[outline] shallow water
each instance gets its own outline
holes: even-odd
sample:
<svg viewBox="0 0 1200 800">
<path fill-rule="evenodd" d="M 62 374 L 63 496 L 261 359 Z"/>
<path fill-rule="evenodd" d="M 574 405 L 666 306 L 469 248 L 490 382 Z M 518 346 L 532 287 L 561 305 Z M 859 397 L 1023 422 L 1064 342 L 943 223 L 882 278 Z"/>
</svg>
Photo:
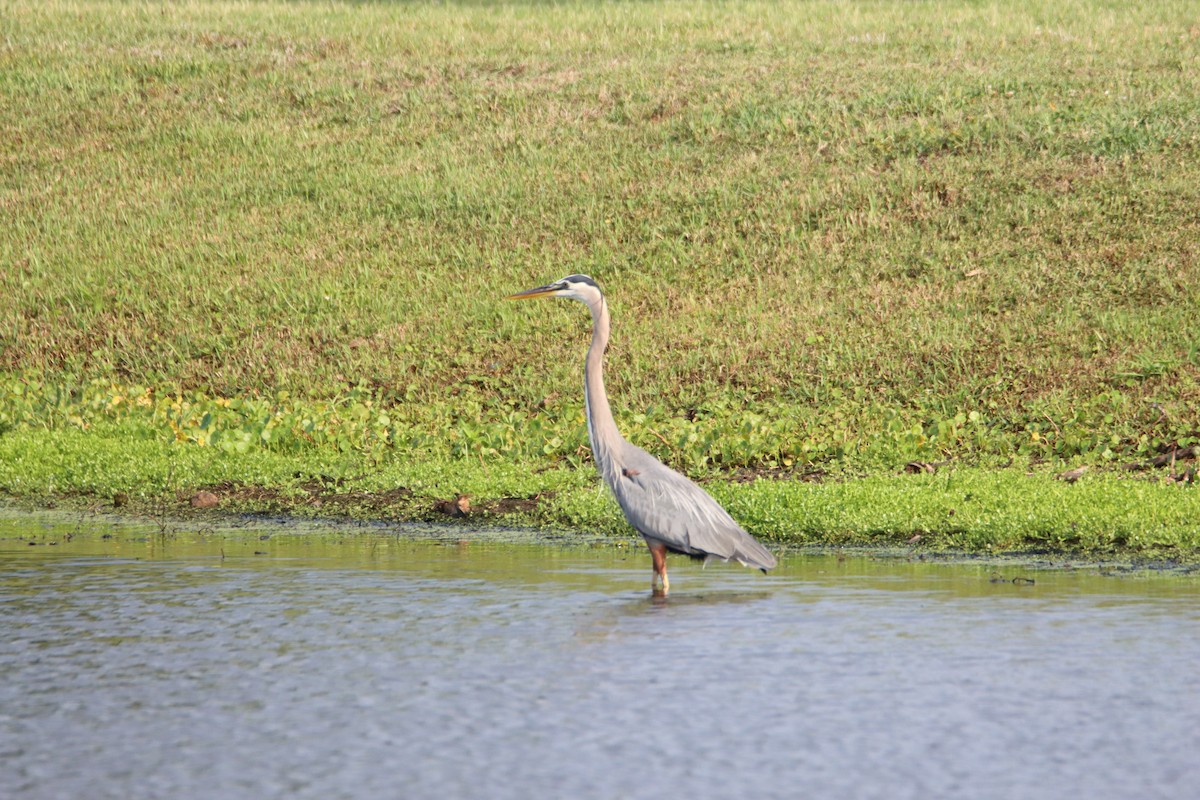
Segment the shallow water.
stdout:
<svg viewBox="0 0 1200 800">
<path fill-rule="evenodd" d="M 282 527 L 170 534 L 91 519 L 72 525 L 0 514 L 0 796 L 16 798 L 527 798 L 531 797 L 1098 798 L 1194 798 L 1200 793 L 1200 578 L 861 557 L 788 555 L 770 577 L 736 567 L 672 562 L 672 595 L 651 599 L 645 548 L 492 543 L 469 529 L 399 535 L 361 528 L 286 534 Z"/>
</svg>

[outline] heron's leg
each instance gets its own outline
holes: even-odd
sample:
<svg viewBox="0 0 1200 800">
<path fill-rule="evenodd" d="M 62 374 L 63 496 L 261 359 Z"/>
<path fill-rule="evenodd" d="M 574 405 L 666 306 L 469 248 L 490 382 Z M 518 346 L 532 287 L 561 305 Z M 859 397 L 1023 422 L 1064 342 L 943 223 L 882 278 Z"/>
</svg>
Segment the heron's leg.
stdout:
<svg viewBox="0 0 1200 800">
<path fill-rule="evenodd" d="M 660 543 L 656 542 L 647 541 L 652 557 L 654 577 L 652 579 L 652 589 L 657 589 L 660 582 L 663 593 L 667 592 L 669 585 L 666 568 L 666 559 L 667 551 L 666 546 Z"/>
</svg>

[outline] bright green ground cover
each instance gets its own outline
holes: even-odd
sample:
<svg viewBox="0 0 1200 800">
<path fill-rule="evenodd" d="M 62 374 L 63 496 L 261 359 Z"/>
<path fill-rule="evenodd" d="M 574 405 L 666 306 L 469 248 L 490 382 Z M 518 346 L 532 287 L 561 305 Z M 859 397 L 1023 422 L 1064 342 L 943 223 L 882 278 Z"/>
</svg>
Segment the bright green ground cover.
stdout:
<svg viewBox="0 0 1200 800">
<path fill-rule="evenodd" d="M 526 462 L 392 459 L 366 467 L 359 456 L 341 456 L 317 447 L 291 456 L 260 448 L 243 455 L 130 435 L 130 428 L 101 425 L 87 432 L 71 428 L 51 432 L 24 430 L 0 438 L 0 483 L 18 495 L 64 494 L 74 508 L 110 511 L 111 498 L 133 490 L 126 512 L 156 515 L 183 510 L 194 486 L 211 486 L 235 509 L 322 517 L 330 515 L 395 519 L 445 518 L 432 509 L 435 498 L 453 498 L 465 488 L 484 491 L 471 501 L 476 521 L 571 527 L 631 535 L 614 502 L 598 486 L 590 470 L 552 469 L 533 473 Z M 934 474 L 869 476 L 820 484 L 800 481 L 707 482 L 705 486 L 749 529 L 773 543 L 890 546 L 994 552 L 1039 550 L 1150 556 L 1192 561 L 1200 538 L 1200 500 L 1192 488 L 1100 474 L 1070 484 L 1011 469 L 991 470 L 967 467 Z M 499 512 L 492 500 L 504 497 L 536 497 L 538 501 L 517 512 Z"/>
<path fill-rule="evenodd" d="M 579 374 L 588 325 L 578 305 L 505 305 L 503 295 L 576 271 L 593 274 L 609 292 L 615 321 L 608 385 L 626 435 L 709 485 L 757 533 L 817 540 L 924 538 L 964 546 L 1198 546 L 1194 486 L 1130 479 L 1113 467 L 1200 442 L 1200 21 L 1191 2 L 1089 2 L 427 4 L 7 2 L 0 25 L 0 486 L 17 495 L 83 491 L 147 497 L 236 480 L 295 494 L 308 475 L 340 476 L 345 492 L 411 488 L 394 513 L 424 514 L 433 498 L 469 493 L 476 501 L 557 491 L 519 520 L 618 527 L 615 507 L 594 490 L 581 415 Z M 720 481 L 734 474 L 819 471 L 823 483 Z M 899 474 L 910 460 L 953 462 L 934 477 Z M 1073 486 L 1052 481 L 1055 472 L 1085 463 L 1093 469 Z"/>
</svg>

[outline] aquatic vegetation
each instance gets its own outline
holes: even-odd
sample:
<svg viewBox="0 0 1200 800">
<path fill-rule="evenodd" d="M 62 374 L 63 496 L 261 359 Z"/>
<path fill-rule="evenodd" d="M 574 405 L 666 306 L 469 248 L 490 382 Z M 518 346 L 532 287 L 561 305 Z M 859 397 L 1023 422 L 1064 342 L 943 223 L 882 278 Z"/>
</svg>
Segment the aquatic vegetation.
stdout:
<svg viewBox="0 0 1200 800">
<path fill-rule="evenodd" d="M 49 430 L 71 427 L 86 430 L 99 423 L 123 422 L 134 437 L 170 440 L 242 454 L 258 449 L 286 453 L 315 448 L 379 459 L 391 451 L 488 461 L 517 458 L 576 465 L 590 457 L 578 399 L 546 401 L 533 408 L 510 403 L 492 409 L 469 397 L 435 406 L 389 400 L 386 395 L 360 386 L 328 399 L 299 398 L 284 390 L 269 396 L 218 397 L 199 391 L 163 392 L 142 386 L 124 386 L 97 379 L 78 386 L 15 377 L 0 381 L 0 432 L 19 426 Z M 1115 390 L 1064 412 L 1047 405 L 1029 408 L 1031 418 L 1019 423 L 973 409 L 940 416 L 902 411 L 864 400 L 829 407 L 779 406 L 751 410 L 721 398 L 680 416 L 660 407 L 620 416 L 619 424 L 630 440 L 660 454 L 668 462 L 700 475 L 739 471 L 798 472 L 815 469 L 895 469 L 914 461 L 962 460 L 971 464 L 995 464 L 1018 457 L 1030 462 L 1111 464 L 1147 458 L 1200 443 L 1191 422 L 1157 423 L 1157 436 L 1138 431 L 1133 422 L 1117 423 L 1113 411 L 1129 407 L 1129 399 Z"/>
<path fill-rule="evenodd" d="M 217 493 L 222 511 L 284 513 L 302 516 L 403 519 L 446 518 L 439 509 L 446 498 L 469 497 L 467 518 L 508 525 L 553 526 L 631 537 L 617 506 L 598 483 L 592 470 L 523 457 L 484 459 L 391 449 L 372 454 L 312 446 L 287 452 L 262 445 L 246 452 L 210 447 L 168 436 L 144 424 L 123 420 L 45 430 L 22 427 L 0 437 L 0 490 L 19 502 L 40 503 L 48 499 L 98 512 L 119 507 L 122 513 L 191 515 L 188 500 L 199 486 Z M 1055 479 L 1054 470 L 996 469 L 945 466 L 932 474 L 834 472 L 817 481 L 763 478 L 739 482 L 711 479 L 704 485 L 753 534 L 779 544 L 878 545 L 991 552 L 1028 549 L 1072 552 L 1137 554 L 1188 560 L 1200 553 L 1200 496 L 1191 482 L 1167 482 L 1165 470 L 1135 475 L 1089 472 L 1073 484 Z"/>
</svg>

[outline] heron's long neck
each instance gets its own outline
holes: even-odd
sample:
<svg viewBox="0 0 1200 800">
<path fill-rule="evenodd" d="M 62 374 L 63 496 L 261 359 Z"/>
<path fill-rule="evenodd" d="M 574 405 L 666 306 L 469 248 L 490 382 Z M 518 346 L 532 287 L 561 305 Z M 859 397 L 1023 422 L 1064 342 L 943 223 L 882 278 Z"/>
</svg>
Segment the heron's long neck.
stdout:
<svg viewBox="0 0 1200 800">
<path fill-rule="evenodd" d="M 612 484 L 615 480 L 617 445 L 622 441 L 611 412 L 604 384 L 602 371 L 604 353 L 609 339 L 610 319 L 606 301 L 601 297 L 598 302 L 588 304 L 593 316 L 593 334 L 585 365 L 585 392 L 586 414 L 593 457 L 602 476 Z"/>
</svg>

